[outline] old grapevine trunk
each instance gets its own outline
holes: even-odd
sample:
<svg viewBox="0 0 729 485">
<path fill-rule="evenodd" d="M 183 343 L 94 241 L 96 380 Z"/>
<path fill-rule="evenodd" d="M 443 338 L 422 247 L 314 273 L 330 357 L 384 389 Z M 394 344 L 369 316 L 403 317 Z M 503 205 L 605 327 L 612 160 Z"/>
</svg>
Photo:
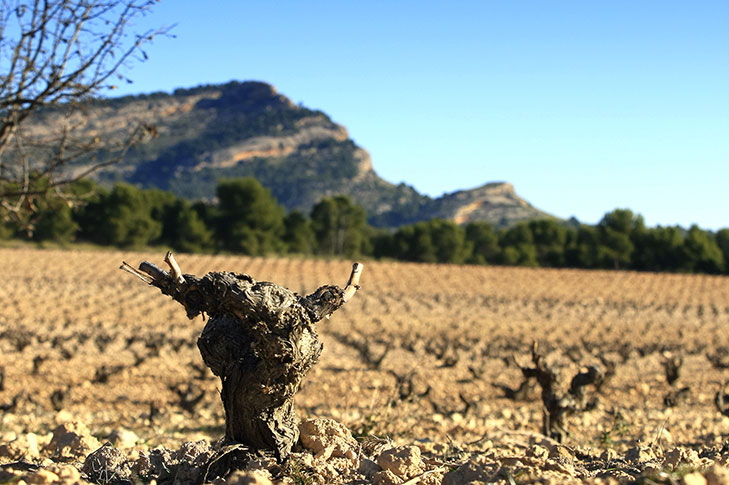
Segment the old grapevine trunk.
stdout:
<svg viewBox="0 0 729 485">
<path fill-rule="evenodd" d="M 293 399 L 306 373 L 318 359 L 322 349 L 314 324 L 342 306 L 356 291 L 362 264 L 355 263 L 348 283 L 344 290 L 332 285 L 323 286 L 305 298 L 271 282 L 257 282 L 250 275 L 225 272 L 211 272 L 202 277 L 187 274 L 183 275 L 170 252 L 165 260 L 170 267 L 170 273 L 148 262 L 142 262 L 137 270 L 124 263 L 122 268 L 136 275 L 183 305 L 190 319 L 204 312 L 210 317 L 198 340 L 198 346 L 205 363 L 222 382 L 221 397 L 224 405 L 226 426 L 226 442 L 241 443 L 257 449 L 274 450 L 280 459 L 287 456 L 299 437 Z"/>
</svg>

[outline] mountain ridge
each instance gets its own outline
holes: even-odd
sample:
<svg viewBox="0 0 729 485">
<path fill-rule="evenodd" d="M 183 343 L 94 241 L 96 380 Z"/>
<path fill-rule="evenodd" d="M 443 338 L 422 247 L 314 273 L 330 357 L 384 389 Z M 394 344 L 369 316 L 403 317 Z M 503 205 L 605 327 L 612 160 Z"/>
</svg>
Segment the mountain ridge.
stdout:
<svg viewBox="0 0 729 485">
<path fill-rule="evenodd" d="M 519 221 L 552 216 L 536 208 L 517 195 L 512 185 L 505 182 L 492 182 L 470 189 L 457 191 L 434 198 L 424 195 L 405 183 L 394 184 L 383 179 L 376 172 L 368 152 L 354 142 L 345 127 L 334 122 L 326 113 L 295 104 L 271 85 L 260 81 L 233 82 L 178 89 L 171 93 L 155 93 L 94 100 L 87 109 L 88 116 L 84 129 L 95 136 L 114 137 L 134 121 L 154 124 L 158 137 L 132 150 L 122 162 L 102 169 L 93 176 L 104 185 L 123 181 L 147 188 L 161 188 L 190 199 L 213 199 L 218 179 L 225 177 L 252 176 L 258 179 L 286 209 L 307 212 L 324 196 L 346 195 L 366 209 L 371 223 L 383 227 L 394 227 L 437 217 L 454 221 L 460 224 L 481 220 L 503 227 Z M 59 114 L 51 111 L 37 118 L 30 129 L 40 132 L 55 123 Z M 88 167 L 81 161 L 69 170 L 80 171 Z"/>
</svg>

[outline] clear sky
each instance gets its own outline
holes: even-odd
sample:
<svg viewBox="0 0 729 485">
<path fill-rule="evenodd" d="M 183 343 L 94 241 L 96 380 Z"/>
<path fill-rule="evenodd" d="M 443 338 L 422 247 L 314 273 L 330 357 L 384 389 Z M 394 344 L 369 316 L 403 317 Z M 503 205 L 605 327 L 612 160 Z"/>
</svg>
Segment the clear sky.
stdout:
<svg viewBox="0 0 729 485">
<path fill-rule="evenodd" d="M 371 154 L 376 172 L 393 183 L 404 181 L 431 197 L 495 180 L 513 182 L 517 193 L 539 208 L 563 218 L 573 216 L 592 224 L 613 208 L 629 208 L 643 215 L 649 225 L 697 224 L 710 230 L 729 226 L 729 1 L 713 1 L 415 1 L 163 0 L 140 25 L 174 25 L 175 38 L 158 38 L 147 50 L 149 60 L 126 71 L 135 83 L 119 87 L 115 94 L 145 93 L 233 80 L 261 80 L 272 84 L 292 101 L 323 111 L 348 129 L 351 137 Z"/>
</svg>

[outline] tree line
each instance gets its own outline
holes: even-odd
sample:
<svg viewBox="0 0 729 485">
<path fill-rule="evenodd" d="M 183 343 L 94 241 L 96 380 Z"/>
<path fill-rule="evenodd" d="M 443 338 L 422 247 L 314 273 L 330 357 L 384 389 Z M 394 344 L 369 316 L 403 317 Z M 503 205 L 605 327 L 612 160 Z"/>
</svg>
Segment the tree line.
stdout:
<svg viewBox="0 0 729 485">
<path fill-rule="evenodd" d="M 394 230 L 377 229 L 368 225 L 366 211 L 345 196 L 324 197 L 307 215 L 297 211 L 287 212 L 257 180 L 249 178 L 222 179 L 217 187 L 216 203 L 192 202 L 160 189 L 140 189 L 122 182 L 107 190 L 86 179 L 74 183 L 63 197 L 49 194 L 37 200 L 29 220 L 19 221 L 9 218 L 0 223 L 0 237 L 59 242 L 86 241 L 98 244 L 129 248 L 162 245 L 184 252 L 227 252 L 251 255 L 293 254 L 372 258 L 435 263 L 514 265 L 537 267 L 566 267 L 714 273 L 729 273 L 729 228 L 711 232 L 694 225 L 687 229 L 676 226 L 646 227 L 642 217 L 625 208 L 607 212 L 597 225 L 569 224 L 553 219 L 533 220 L 498 229 L 486 222 L 474 222 L 461 226 L 450 221 L 435 219 L 404 226 Z"/>
</svg>

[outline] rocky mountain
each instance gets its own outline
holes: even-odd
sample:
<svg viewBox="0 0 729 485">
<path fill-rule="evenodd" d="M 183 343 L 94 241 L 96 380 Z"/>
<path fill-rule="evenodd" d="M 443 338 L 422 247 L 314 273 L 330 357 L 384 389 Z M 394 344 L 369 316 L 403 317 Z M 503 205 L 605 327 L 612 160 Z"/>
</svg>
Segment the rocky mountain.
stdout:
<svg viewBox="0 0 729 485">
<path fill-rule="evenodd" d="M 500 225 L 522 220 L 548 216 L 516 195 L 512 186 L 506 183 L 491 183 L 475 189 L 459 191 L 434 199 L 422 195 L 406 184 L 392 184 L 377 176 L 368 153 L 352 141 L 344 127 L 335 123 L 324 113 L 295 104 L 272 86 L 261 82 L 233 82 L 225 84 L 175 90 L 173 94 L 161 93 L 97 100 L 88 109 L 89 119 L 85 128 L 98 136 L 113 137 L 131 123 L 144 122 L 154 124 L 158 137 L 132 150 L 121 163 L 106 167 L 94 175 L 102 183 L 125 181 L 144 187 L 158 187 L 192 199 L 213 199 L 217 182 L 222 177 L 253 176 L 270 189 L 279 202 L 289 210 L 296 209 L 306 212 L 324 196 L 345 194 L 367 209 L 371 224 L 391 227 L 437 217 L 463 223 L 475 220 L 485 220 Z M 53 113 L 45 115 L 40 126 L 53 125 Z M 85 169 L 84 162 L 71 168 L 78 171 Z"/>
<path fill-rule="evenodd" d="M 441 196 L 425 205 L 423 212 L 430 218 L 435 217 L 450 220 L 460 224 L 476 221 L 488 221 L 498 226 L 505 226 L 518 221 L 542 218 L 552 218 L 554 217 L 536 208 L 517 195 L 512 184 L 504 182 L 493 182 L 470 190 L 462 190 Z"/>
</svg>

